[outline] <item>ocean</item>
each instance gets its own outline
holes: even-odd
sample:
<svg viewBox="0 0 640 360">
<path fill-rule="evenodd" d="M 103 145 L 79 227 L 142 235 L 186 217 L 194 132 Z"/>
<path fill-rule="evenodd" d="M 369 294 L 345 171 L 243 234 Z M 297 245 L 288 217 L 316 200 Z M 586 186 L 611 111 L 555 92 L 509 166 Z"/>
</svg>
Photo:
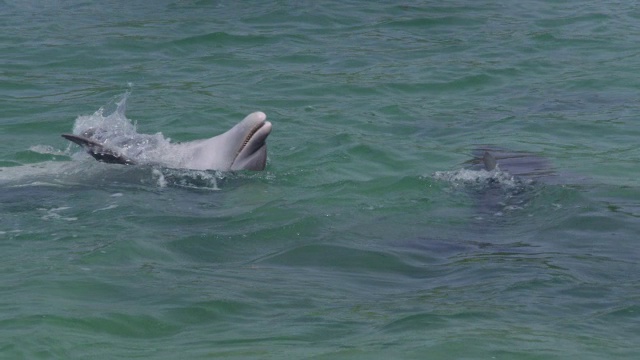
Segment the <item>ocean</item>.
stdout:
<svg viewBox="0 0 640 360">
<path fill-rule="evenodd" d="M 149 1 L 0 1 L 0 359 L 636 359 L 640 354 L 640 166 L 640 93 L 640 5 L 630 1 L 280 1 L 169 0 Z M 72 132 L 79 121 L 118 114 L 137 132 L 173 142 L 185 142 L 220 135 L 254 111 L 263 111 L 272 125 L 265 171 L 190 170 L 147 164 L 131 166 L 98 162 L 59 135 Z M 496 158 L 497 169 L 482 166 L 484 151 Z"/>
</svg>

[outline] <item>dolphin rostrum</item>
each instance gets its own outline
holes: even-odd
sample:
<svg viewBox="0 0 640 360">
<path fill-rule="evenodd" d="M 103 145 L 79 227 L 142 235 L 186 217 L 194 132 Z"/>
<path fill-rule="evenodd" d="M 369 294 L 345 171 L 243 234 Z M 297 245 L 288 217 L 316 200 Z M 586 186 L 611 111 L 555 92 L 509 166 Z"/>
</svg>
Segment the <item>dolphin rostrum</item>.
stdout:
<svg viewBox="0 0 640 360">
<path fill-rule="evenodd" d="M 181 168 L 197 170 L 263 170 L 266 164 L 267 154 L 266 140 L 272 129 L 272 124 L 266 120 L 266 115 L 262 112 L 254 112 L 223 134 L 207 139 L 198 140 L 182 143 L 170 143 L 166 141 L 160 141 L 155 137 L 150 135 L 136 134 L 114 137 L 102 129 L 90 128 L 85 130 L 80 134 L 61 134 L 64 138 L 81 146 L 95 159 L 102 162 L 128 165 L 143 164 L 153 164 L 175 168 Z"/>
</svg>

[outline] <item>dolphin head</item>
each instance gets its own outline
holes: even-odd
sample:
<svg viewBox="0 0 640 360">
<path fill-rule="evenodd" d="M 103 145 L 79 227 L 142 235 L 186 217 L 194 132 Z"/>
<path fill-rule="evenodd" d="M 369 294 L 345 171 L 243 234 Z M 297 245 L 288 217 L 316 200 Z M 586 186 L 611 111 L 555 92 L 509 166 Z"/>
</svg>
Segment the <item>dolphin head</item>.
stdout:
<svg viewBox="0 0 640 360">
<path fill-rule="evenodd" d="M 252 170 L 259 171 L 265 168 L 267 153 L 266 140 L 272 129 L 272 124 L 266 120 L 266 115 L 262 112 L 254 112 L 246 117 L 240 122 L 224 133 L 209 139 L 180 144 L 180 148 L 185 149 L 188 156 L 180 166 L 200 170 Z"/>
<path fill-rule="evenodd" d="M 267 151 L 266 140 L 272 129 L 272 124 L 266 120 L 266 115 L 262 112 L 254 112 L 243 119 L 243 120 L 221 136 L 229 134 L 228 137 L 236 140 L 236 152 L 231 164 L 230 170 L 252 170 L 259 171 L 265 168 L 267 156 Z"/>
</svg>

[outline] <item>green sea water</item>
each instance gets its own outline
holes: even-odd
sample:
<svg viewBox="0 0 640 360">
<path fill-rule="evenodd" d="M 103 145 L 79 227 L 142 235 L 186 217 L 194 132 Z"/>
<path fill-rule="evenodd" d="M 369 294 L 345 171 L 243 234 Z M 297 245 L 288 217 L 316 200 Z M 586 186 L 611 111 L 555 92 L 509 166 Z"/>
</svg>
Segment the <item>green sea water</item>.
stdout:
<svg viewBox="0 0 640 360">
<path fill-rule="evenodd" d="M 0 1 L 0 359 L 636 359 L 640 354 L 640 177 L 638 139 L 640 135 L 640 5 L 631 1 L 257 1 Z M 266 171 L 226 173 L 100 164 L 58 135 L 71 132 L 77 118 L 104 108 L 107 113 L 129 91 L 126 116 L 142 134 L 159 133 L 177 143 L 221 134 L 252 111 L 264 111 L 273 125 Z M 484 146 L 527 154 L 523 167 L 544 164 L 553 175 L 552 182 L 501 172 L 499 178 L 480 170 L 464 170 L 477 148 Z"/>
</svg>

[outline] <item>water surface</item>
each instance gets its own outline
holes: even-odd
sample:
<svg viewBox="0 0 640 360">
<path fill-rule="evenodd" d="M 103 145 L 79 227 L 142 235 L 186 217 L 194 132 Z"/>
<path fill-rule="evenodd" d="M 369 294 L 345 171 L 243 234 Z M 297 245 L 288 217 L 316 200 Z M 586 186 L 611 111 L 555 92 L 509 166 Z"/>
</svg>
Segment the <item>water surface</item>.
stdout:
<svg viewBox="0 0 640 360">
<path fill-rule="evenodd" d="M 0 252 L 0 358 L 253 358 L 634 359 L 640 353 L 638 244 L 640 200 L 638 189 L 639 81 L 638 23 L 640 8 L 632 1 L 593 1 L 445 2 L 249 2 L 215 1 L 93 2 L 53 1 L 0 1 Z M 225 173 L 100 164 L 58 135 L 72 130 L 76 119 L 104 107 L 107 113 L 128 90 L 126 118 L 141 132 L 182 142 L 220 134 L 253 111 L 264 111 L 275 127 L 268 141 L 269 159 L 265 172 Z M 475 150 L 487 146 L 529 154 L 551 168 L 555 181 L 537 180 L 465 169 Z"/>
</svg>

